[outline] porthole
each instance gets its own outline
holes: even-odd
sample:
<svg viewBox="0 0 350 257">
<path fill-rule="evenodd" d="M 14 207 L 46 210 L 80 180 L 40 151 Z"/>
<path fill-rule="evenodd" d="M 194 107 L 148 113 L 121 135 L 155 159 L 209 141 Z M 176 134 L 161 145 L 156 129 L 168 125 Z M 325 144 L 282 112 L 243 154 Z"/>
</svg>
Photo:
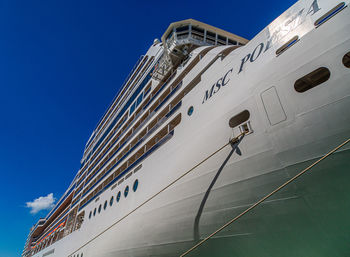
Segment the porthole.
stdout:
<svg viewBox="0 0 350 257">
<path fill-rule="evenodd" d="M 102 208 L 102 207 L 101 203 L 98 208 L 98 213 L 100 213 Z"/>
<path fill-rule="evenodd" d="M 94 217 L 96 214 L 96 209 L 95 207 L 93 214 Z"/>
<path fill-rule="evenodd" d="M 133 186 L 133 190 L 135 193 L 138 187 L 138 185 L 139 183 L 137 178 L 134 182 Z"/>
<path fill-rule="evenodd" d="M 342 60 L 343 63 L 345 67 L 350 68 L 350 52 L 346 53 L 348 54 L 345 54 Z"/>
<path fill-rule="evenodd" d="M 89 215 L 89 219 L 91 219 L 92 213 L 92 211 L 90 211 Z"/>
<path fill-rule="evenodd" d="M 294 87 L 297 92 L 302 93 L 311 89 L 327 81 L 330 77 L 330 70 L 324 67 L 321 67 L 299 79 L 295 82 Z"/>
<path fill-rule="evenodd" d="M 107 203 L 107 199 L 104 204 L 104 210 L 106 210 L 108 202 Z"/>
<path fill-rule="evenodd" d="M 129 186 L 126 186 L 125 190 L 124 191 L 124 196 L 127 197 L 129 190 Z"/>
<path fill-rule="evenodd" d="M 119 191 L 116 198 L 116 201 L 119 202 L 121 196 L 121 192 Z"/>
<path fill-rule="evenodd" d="M 114 201 L 114 197 L 112 196 L 110 200 L 110 206 L 112 206 Z"/>
<path fill-rule="evenodd" d="M 187 113 L 189 117 L 190 116 L 193 114 L 194 108 L 192 105 L 191 108 L 190 106 Z"/>
<path fill-rule="evenodd" d="M 80 257 L 83 257 L 83 253 L 81 253 Z"/>
</svg>

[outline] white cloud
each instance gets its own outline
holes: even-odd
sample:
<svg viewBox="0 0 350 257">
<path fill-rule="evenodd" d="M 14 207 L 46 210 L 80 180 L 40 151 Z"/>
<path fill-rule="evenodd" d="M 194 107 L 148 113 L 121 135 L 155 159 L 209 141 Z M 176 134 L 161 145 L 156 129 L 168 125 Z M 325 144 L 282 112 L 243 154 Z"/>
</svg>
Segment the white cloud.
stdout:
<svg viewBox="0 0 350 257">
<path fill-rule="evenodd" d="M 54 207 L 54 203 L 55 199 L 53 196 L 53 193 L 51 193 L 46 196 L 42 196 L 33 200 L 32 202 L 26 202 L 26 207 L 31 209 L 30 212 L 30 213 L 35 214 L 42 210 L 46 210 L 50 209 Z"/>
</svg>

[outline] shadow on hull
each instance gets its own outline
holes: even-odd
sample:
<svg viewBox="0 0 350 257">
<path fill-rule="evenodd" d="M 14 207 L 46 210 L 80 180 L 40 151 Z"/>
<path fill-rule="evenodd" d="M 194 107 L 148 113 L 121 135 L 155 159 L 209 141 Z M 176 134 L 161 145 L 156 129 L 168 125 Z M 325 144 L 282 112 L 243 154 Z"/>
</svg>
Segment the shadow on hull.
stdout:
<svg viewBox="0 0 350 257">
<path fill-rule="evenodd" d="M 238 220 L 187 256 L 206 256 L 225 257 L 229 256 L 242 257 L 308 257 L 312 256 L 325 257 L 339 257 L 350 256 L 350 221 L 349 217 L 350 209 L 350 151 L 348 150 L 330 156 L 310 171 L 279 192 L 270 199 Z M 288 173 L 290 178 L 316 160 L 306 162 L 295 165 L 278 172 Z M 226 212 L 227 221 L 249 207 L 245 206 L 231 211 L 230 218 Z M 202 239 L 210 233 L 200 235 Z M 272 184 L 268 187 L 272 190 Z"/>
</svg>

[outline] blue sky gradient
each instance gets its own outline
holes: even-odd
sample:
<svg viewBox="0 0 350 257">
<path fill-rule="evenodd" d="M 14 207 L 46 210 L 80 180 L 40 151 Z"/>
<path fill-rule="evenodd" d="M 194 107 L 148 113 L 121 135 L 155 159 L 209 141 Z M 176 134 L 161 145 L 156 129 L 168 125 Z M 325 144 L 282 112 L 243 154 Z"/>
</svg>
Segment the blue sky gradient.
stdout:
<svg viewBox="0 0 350 257">
<path fill-rule="evenodd" d="M 0 2 L 0 115 L 0 169 L 2 178 L 0 190 L 1 221 L 0 246 L 0 257 L 20 256 L 29 230 L 39 217 L 44 217 L 48 211 L 31 214 L 25 203 L 52 193 L 57 200 L 67 188 L 79 168 L 84 146 L 94 128 L 138 58 L 145 53 L 155 38 L 159 38 L 171 22 L 189 18 L 194 18 L 244 37 L 250 39 L 295 2 L 290 0 L 252 1 L 136 1 L 65 1 L 61 0 L 39 1 L 35 0 L 27 1 L 5 0 Z"/>
</svg>

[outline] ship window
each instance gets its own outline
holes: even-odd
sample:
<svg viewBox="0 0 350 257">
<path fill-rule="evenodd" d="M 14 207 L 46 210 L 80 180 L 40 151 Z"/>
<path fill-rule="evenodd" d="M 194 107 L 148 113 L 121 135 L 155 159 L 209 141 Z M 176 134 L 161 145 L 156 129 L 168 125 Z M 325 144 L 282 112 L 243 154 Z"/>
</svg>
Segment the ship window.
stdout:
<svg viewBox="0 0 350 257">
<path fill-rule="evenodd" d="M 114 199 L 113 195 L 110 199 L 110 206 L 114 205 L 113 204 Z"/>
<path fill-rule="evenodd" d="M 348 54 L 345 54 L 342 60 L 343 63 L 345 67 L 350 68 L 350 52 L 346 53 Z"/>
<path fill-rule="evenodd" d="M 229 125 L 232 129 L 233 128 L 245 122 L 250 118 L 250 114 L 248 110 L 245 110 L 240 113 L 232 117 L 229 121 Z"/>
<path fill-rule="evenodd" d="M 144 92 L 144 96 L 146 96 L 151 90 L 151 82 L 147 88 L 146 88 Z"/>
<path fill-rule="evenodd" d="M 191 107 L 189 107 L 187 114 L 190 116 L 193 114 L 194 108 L 192 105 Z"/>
<path fill-rule="evenodd" d="M 139 183 L 137 178 L 134 182 L 133 186 L 133 190 L 135 193 L 138 187 L 138 185 Z"/>
<path fill-rule="evenodd" d="M 228 43 L 232 45 L 237 45 L 237 41 L 236 41 L 229 39 L 228 38 Z"/>
<path fill-rule="evenodd" d="M 188 24 L 187 26 L 184 26 L 176 28 L 176 32 L 181 32 L 185 31 L 189 29 L 189 28 Z"/>
<path fill-rule="evenodd" d="M 171 36 L 172 36 L 173 32 L 170 32 L 166 38 L 167 41 Z"/>
<path fill-rule="evenodd" d="M 276 52 L 276 54 L 277 56 L 281 54 L 296 43 L 297 41 L 298 43 L 299 37 L 297 36 L 295 36 L 279 48 Z"/>
<path fill-rule="evenodd" d="M 104 204 L 104 211 L 107 207 L 107 203 L 108 205 L 107 199 Z"/>
<path fill-rule="evenodd" d="M 81 253 L 80 257 L 83 257 L 83 253 Z"/>
<path fill-rule="evenodd" d="M 336 6 L 325 14 L 315 21 L 314 25 L 317 27 L 321 25 L 334 16 L 346 7 L 345 3 L 343 2 L 342 2 Z"/>
<path fill-rule="evenodd" d="M 116 198 L 116 201 L 119 202 L 121 196 L 121 192 L 119 191 Z"/>
<path fill-rule="evenodd" d="M 219 35 L 218 36 L 218 43 L 224 45 L 226 45 L 226 37 Z"/>
<path fill-rule="evenodd" d="M 206 41 L 211 43 L 215 44 L 215 37 L 216 39 L 215 33 L 208 31 L 207 32 Z"/>
<path fill-rule="evenodd" d="M 301 78 L 296 81 L 294 85 L 295 90 L 300 93 L 304 92 L 325 82 L 330 78 L 330 70 L 324 67 L 321 67 Z"/>
<path fill-rule="evenodd" d="M 199 40 L 203 40 L 204 38 L 204 30 L 200 28 L 192 27 L 192 37 L 197 39 Z"/>
<path fill-rule="evenodd" d="M 102 212 L 101 211 L 102 205 L 100 204 L 98 208 L 98 213 Z"/>
<path fill-rule="evenodd" d="M 124 191 L 124 196 L 127 197 L 129 190 L 129 186 L 126 186 L 125 190 Z"/>
<path fill-rule="evenodd" d="M 94 217 L 96 214 L 96 209 L 95 207 L 93 214 Z"/>
<path fill-rule="evenodd" d="M 176 29 L 177 34 L 177 38 L 179 39 L 187 37 L 189 32 L 189 26 L 187 25 L 188 26 L 183 26 Z"/>
<path fill-rule="evenodd" d="M 137 106 L 141 103 L 143 98 L 143 94 L 141 94 L 137 99 L 136 106 Z"/>
<path fill-rule="evenodd" d="M 130 114 L 131 116 L 134 111 L 136 106 L 136 102 L 134 102 L 130 108 L 129 116 Z"/>
<path fill-rule="evenodd" d="M 89 215 L 89 219 L 91 219 L 92 213 L 92 211 L 90 211 Z"/>
</svg>

